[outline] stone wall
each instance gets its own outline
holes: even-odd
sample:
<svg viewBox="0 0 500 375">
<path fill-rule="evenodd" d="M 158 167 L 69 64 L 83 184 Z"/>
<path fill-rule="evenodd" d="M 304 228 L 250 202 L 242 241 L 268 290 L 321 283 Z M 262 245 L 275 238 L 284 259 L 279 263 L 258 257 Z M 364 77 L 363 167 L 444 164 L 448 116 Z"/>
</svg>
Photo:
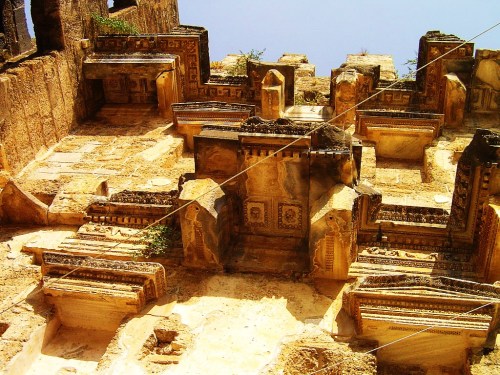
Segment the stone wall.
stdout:
<svg viewBox="0 0 500 375">
<path fill-rule="evenodd" d="M 39 56 L 21 63 L 15 67 L 0 71 L 0 143 L 4 148 L 8 164 L 13 174 L 18 172 L 42 150 L 51 146 L 67 134 L 81 121 L 95 112 L 99 105 L 101 98 L 95 96 L 91 84 L 83 82 L 82 63 L 88 49 L 82 39 L 94 37 L 96 33 L 91 18 L 91 12 L 108 16 L 108 7 L 105 0 L 83 0 L 78 2 L 58 0 L 33 0 L 31 3 Z M 126 19 L 137 25 L 142 32 L 167 33 L 178 24 L 177 0 L 142 0 L 139 5 L 115 13 L 112 17 L 119 17 L 122 12 L 126 14 Z"/>
<path fill-rule="evenodd" d="M 0 32 L 3 36 L 3 42 L 4 46 L 0 46 L 0 61 L 2 61 L 2 57 L 15 56 L 25 52 L 31 49 L 31 39 L 28 32 L 24 10 L 25 5 L 23 0 L 0 0 L 0 15 L 2 15 L 2 19 L 0 21 Z M 5 49 L 4 53 L 1 52 Z"/>
<path fill-rule="evenodd" d="M 476 51 L 475 59 L 476 58 L 473 75 L 472 83 L 469 106 L 470 112 L 485 113 L 498 113 L 500 106 L 500 51 L 486 50 L 481 49 Z"/>
<path fill-rule="evenodd" d="M 165 33 L 179 25 L 179 17 L 177 0 L 154 0 L 145 1 L 144 0 L 135 2 L 139 5 L 127 7 L 117 10 L 111 7 L 109 17 L 122 19 L 136 26 L 141 33 Z"/>
</svg>

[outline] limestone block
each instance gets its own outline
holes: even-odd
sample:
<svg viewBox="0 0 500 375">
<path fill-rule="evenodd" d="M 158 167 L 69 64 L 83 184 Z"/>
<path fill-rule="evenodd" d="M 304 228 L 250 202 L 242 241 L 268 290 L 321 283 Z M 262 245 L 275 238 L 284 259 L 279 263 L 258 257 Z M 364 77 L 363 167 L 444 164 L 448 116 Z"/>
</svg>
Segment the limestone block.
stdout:
<svg viewBox="0 0 500 375">
<path fill-rule="evenodd" d="M 469 106 L 471 111 L 475 112 L 490 113 L 497 113 L 499 109 L 500 97 L 500 51 L 496 50 L 477 49 L 475 57 L 475 61 L 471 89 Z"/>
<path fill-rule="evenodd" d="M 312 273 L 314 277 L 341 280 L 347 279 L 349 267 L 352 262 L 355 255 L 353 208 L 355 201 L 358 196 L 354 190 L 342 184 L 337 184 L 315 202 L 313 203 L 311 211 L 310 247 L 313 269 Z"/>
<path fill-rule="evenodd" d="M 114 331 L 125 316 L 140 312 L 148 302 L 155 300 L 165 295 L 166 289 L 165 270 L 161 264 L 150 262 L 130 262 L 107 260 L 84 256 L 45 252 L 42 257 L 43 291 L 47 303 L 55 305 L 56 314 L 64 326 Z M 72 278 L 61 278 L 61 275 L 72 272 Z"/>
<path fill-rule="evenodd" d="M 464 115 L 467 91 L 465 86 L 455 73 L 445 74 L 446 84 L 445 89 L 444 112 L 445 118 L 444 120 L 446 125 L 450 127 L 457 127 L 462 125 Z"/>
<path fill-rule="evenodd" d="M 4 170 L 5 171 L 9 171 L 9 167 L 5 150 L 5 147 L 0 142 L 0 171 Z"/>
<path fill-rule="evenodd" d="M 2 221 L 9 223 L 20 224 L 43 225 L 48 225 L 48 206 L 40 201 L 30 193 L 23 191 L 19 185 L 13 180 L 9 180 L 0 194 L 0 205 L 2 213 Z"/>
<path fill-rule="evenodd" d="M 56 195 L 52 203 L 49 208 L 48 220 L 51 225 L 59 224 L 70 225 L 82 225 L 86 222 L 85 218 L 88 209 L 95 200 L 97 195 L 107 195 L 108 188 L 107 181 L 99 177 L 91 177 L 87 176 L 82 178 L 75 178 L 70 182 L 62 187 Z"/>
<path fill-rule="evenodd" d="M 48 217 L 48 222 L 52 225 L 82 225 L 86 222 L 85 218 L 87 209 L 95 199 L 94 194 L 80 194 L 59 192 L 54 199 L 49 208 Z"/>
<path fill-rule="evenodd" d="M 486 207 L 482 224 L 478 248 L 479 256 L 479 267 L 484 275 L 485 280 L 492 283 L 500 280 L 500 233 L 499 229 L 500 215 L 500 206 L 497 204 L 491 204 Z"/>
<path fill-rule="evenodd" d="M 282 63 L 270 63 L 254 60 L 249 60 L 247 64 L 247 68 L 250 85 L 250 90 L 255 90 L 255 100 L 261 100 L 262 82 L 266 74 L 271 70 L 278 70 L 285 78 L 285 105 L 289 106 L 294 105 L 295 87 L 295 73 L 296 69 L 293 65 Z"/>
<path fill-rule="evenodd" d="M 190 203 L 180 211 L 180 220 L 184 253 L 184 264 L 189 267 L 217 269 L 222 267 L 221 259 L 227 241 L 225 238 L 228 234 L 230 229 L 229 225 L 225 225 L 224 211 L 225 201 L 225 195 L 221 188 L 211 179 L 187 181 L 182 187 L 182 191 L 179 197 L 179 206 Z"/>
<path fill-rule="evenodd" d="M 476 67 L 475 71 L 475 75 L 474 79 L 484 84 L 488 85 L 495 90 L 500 91 L 500 51 L 478 50 L 476 52 L 476 58 L 479 60 Z"/>
<path fill-rule="evenodd" d="M 270 69 L 262 81 L 261 103 L 262 109 L 262 116 L 267 119 L 276 119 L 282 117 L 285 109 L 285 77 L 278 71 L 274 69 Z"/>
<path fill-rule="evenodd" d="M 351 66 L 355 66 L 360 68 L 370 66 L 380 66 L 380 79 L 387 80 L 394 80 L 397 78 L 396 71 L 394 64 L 393 59 L 391 55 L 370 54 L 365 54 L 348 54 L 346 61 L 346 65 Z"/>
<path fill-rule="evenodd" d="M 158 105 L 159 111 L 162 117 L 168 118 L 172 118 L 172 111 L 171 104 L 179 102 L 179 95 L 177 82 L 176 78 L 176 74 L 175 70 L 169 70 L 161 73 L 156 80 L 157 91 L 158 101 Z"/>
<path fill-rule="evenodd" d="M 339 75 L 336 79 L 335 92 L 335 115 L 337 116 L 342 115 L 334 121 L 339 124 L 350 124 L 354 123 L 356 112 L 355 108 L 349 109 L 356 104 L 357 96 L 357 83 L 359 74 L 354 70 L 347 70 Z"/>
<path fill-rule="evenodd" d="M 295 74 L 296 78 L 301 77 L 315 77 L 315 65 L 309 63 L 307 56 L 304 54 L 284 53 L 278 60 L 279 63 L 284 63 L 292 65 L 296 67 Z"/>
<path fill-rule="evenodd" d="M 343 301 L 343 308 L 355 321 L 357 338 L 377 341 L 382 348 L 376 352 L 379 362 L 388 362 L 407 365 L 417 365 L 427 369 L 439 366 L 449 366 L 455 370 L 447 373 L 461 373 L 467 360 L 467 353 L 470 348 L 482 348 L 486 343 L 487 337 L 498 328 L 498 313 L 496 309 L 500 288 L 490 285 L 461 280 L 453 278 L 439 277 L 413 276 L 401 274 L 366 276 L 344 292 Z M 405 345 L 385 345 L 404 336 L 408 336 Z M 478 309 L 487 301 L 493 305 L 491 309 Z M 416 337 L 410 337 L 412 333 L 428 328 Z M 442 373 L 429 371 L 425 373 Z"/>
</svg>

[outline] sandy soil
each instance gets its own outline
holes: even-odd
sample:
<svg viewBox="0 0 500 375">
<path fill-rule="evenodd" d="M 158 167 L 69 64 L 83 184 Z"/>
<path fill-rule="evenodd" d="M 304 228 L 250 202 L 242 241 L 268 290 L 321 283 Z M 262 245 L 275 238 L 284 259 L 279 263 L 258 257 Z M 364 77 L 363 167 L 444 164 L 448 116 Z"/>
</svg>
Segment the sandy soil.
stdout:
<svg viewBox="0 0 500 375">
<path fill-rule="evenodd" d="M 32 364 L 30 369 L 25 375 L 48 374 L 72 373 L 85 374 L 93 374 L 110 341 L 115 333 L 111 332 L 79 329 L 60 327 L 55 337 L 45 346 L 40 354 Z"/>
<path fill-rule="evenodd" d="M 52 309 L 44 303 L 39 287 L 41 275 L 39 266 L 32 265 L 32 257 L 21 252 L 22 245 L 42 236 L 49 241 L 55 241 L 72 233 L 72 228 L 32 228 L 2 227 L 0 233 L 0 311 L 4 313 L 0 314 L 0 322 L 8 325 L 7 330 L 0 336 L 0 363 L 6 364 L 22 347 L 29 339 L 34 330 L 45 323 L 52 313 Z M 15 304 L 11 309 L 5 310 Z"/>
<path fill-rule="evenodd" d="M 102 373 L 144 373 L 163 372 L 171 374 L 257 374 L 276 361 L 287 338 L 299 335 L 315 326 L 318 330 L 343 334 L 351 334 L 353 329 L 349 318 L 340 313 L 342 292 L 345 283 L 306 280 L 298 281 L 267 275 L 241 274 L 215 274 L 178 268 L 167 270 L 167 284 L 170 288 L 166 297 L 146 309 L 143 314 L 132 319 L 120 329 L 116 337 L 110 340 L 114 333 L 82 331 L 61 327 L 56 335 L 44 348 L 35 361 L 29 373 L 73 373 L 86 374 L 93 373 L 98 365 Z M 72 233 L 76 228 L 34 228 L 28 229 L 11 228 L 2 230 L 1 256 L 3 260 L 0 271 L 3 277 L 0 286 L 3 307 L 28 295 L 28 300 L 3 314 L 0 321 L 11 324 L 0 340 L 0 357 L 3 364 L 7 364 L 29 339 L 34 329 L 43 325 L 52 314 L 51 308 L 43 303 L 38 287 L 40 276 L 40 268 L 31 264 L 31 257 L 21 252 L 22 244 L 43 238 L 48 242 L 56 243 Z M 140 360 L 142 347 L 158 321 L 172 313 L 177 313 L 193 335 L 193 346 L 186 348 L 177 365 L 160 365 Z"/>
<path fill-rule="evenodd" d="M 206 374 L 259 374 L 279 357 L 282 344 L 290 336 L 297 336 L 314 327 L 319 331 L 352 333 L 351 322 L 341 316 L 336 321 L 341 305 L 343 283 L 327 282 L 315 285 L 310 281 L 293 282 L 286 279 L 263 275 L 239 274 L 211 274 L 180 269 L 167 271 L 167 283 L 172 286 L 167 297 L 161 301 L 142 317 L 135 318 L 121 329 L 108 351 L 114 353 L 115 360 L 106 355 L 100 366 L 101 371 L 111 373 L 121 367 L 116 357 L 126 357 L 132 364 L 128 367 L 134 369 L 133 373 Z M 177 314 L 193 335 L 192 347 L 187 348 L 177 364 L 161 366 L 136 359 L 140 357 L 138 345 L 144 343 L 154 324 L 151 319 L 159 320 L 171 313 Z M 138 325 L 143 328 L 139 336 L 143 341 L 131 334 Z M 126 344 L 129 339 L 133 336 L 135 344 Z M 323 288 L 330 293 L 322 294 Z"/>
</svg>

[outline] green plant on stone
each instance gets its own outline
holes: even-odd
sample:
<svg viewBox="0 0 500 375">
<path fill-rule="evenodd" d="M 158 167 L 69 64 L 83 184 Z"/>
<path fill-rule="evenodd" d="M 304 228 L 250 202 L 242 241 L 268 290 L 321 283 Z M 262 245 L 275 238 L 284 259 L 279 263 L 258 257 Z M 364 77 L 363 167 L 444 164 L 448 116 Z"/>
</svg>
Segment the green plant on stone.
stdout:
<svg viewBox="0 0 500 375">
<path fill-rule="evenodd" d="M 250 60 L 254 60 L 261 61 L 264 53 L 266 49 L 264 48 L 263 50 L 259 50 L 251 49 L 249 52 L 245 53 L 240 50 L 240 55 L 237 60 L 236 64 L 227 71 L 231 75 L 247 75 L 247 62 Z"/>
<path fill-rule="evenodd" d="M 96 13 L 92 13 L 91 16 L 92 19 L 95 23 L 100 33 L 107 34 L 122 34 L 135 35 L 139 34 L 139 30 L 133 25 L 123 20 L 115 18 L 104 17 Z"/>
<path fill-rule="evenodd" d="M 144 237 L 144 241 L 148 246 L 143 250 L 141 255 L 147 258 L 155 257 L 159 257 L 163 256 L 168 255 L 169 251 L 173 249 L 181 237 L 179 231 L 169 226 L 165 225 L 157 225 L 148 229 Z"/>
<path fill-rule="evenodd" d="M 408 69 L 408 73 L 403 77 L 408 80 L 415 79 L 418 59 L 417 53 L 415 51 L 415 57 L 411 59 L 407 59 L 404 65 L 406 65 Z"/>
<path fill-rule="evenodd" d="M 318 92 L 314 92 L 314 97 L 306 98 L 305 99 L 304 94 L 296 94 L 295 97 L 295 105 L 313 106 L 318 105 L 322 105 L 326 99 L 324 95 L 322 93 Z"/>
<path fill-rule="evenodd" d="M 296 106 L 302 105 L 306 105 L 306 102 L 303 96 L 304 95 L 296 94 L 295 96 L 294 105 L 298 105 Z"/>
</svg>

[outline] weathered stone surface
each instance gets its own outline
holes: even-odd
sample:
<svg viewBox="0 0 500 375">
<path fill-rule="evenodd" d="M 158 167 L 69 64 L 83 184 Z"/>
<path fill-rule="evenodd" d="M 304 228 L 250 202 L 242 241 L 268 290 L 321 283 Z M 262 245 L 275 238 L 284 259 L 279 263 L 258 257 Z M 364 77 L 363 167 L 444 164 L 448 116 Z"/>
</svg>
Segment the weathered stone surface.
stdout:
<svg viewBox="0 0 500 375">
<path fill-rule="evenodd" d="M 94 38 L 94 29 L 91 24 L 90 14 L 94 12 L 106 14 L 108 8 L 103 1 L 80 1 L 76 3 L 68 3 L 56 1 L 32 1 L 32 12 L 39 53 L 65 49 L 64 51 L 56 52 L 20 64 L 17 68 L 8 70 L 0 74 L 0 123 L 3 123 L 0 138 L 6 152 L 8 164 L 15 174 L 24 166 L 44 147 L 49 147 L 66 135 L 80 121 L 94 112 L 100 96 L 84 83 L 81 71 L 81 62 L 84 52 L 81 48 L 81 43 L 73 43 L 84 38 Z M 121 13 L 112 15 L 126 20 L 136 25 L 144 32 L 168 32 L 179 24 L 177 2 L 172 0 L 141 1 L 138 6 L 128 8 Z"/>
<path fill-rule="evenodd" d="M 460 80 L 456 74 L 451 73 L 446 75 L 445 74 L 446 82 L 444 101 L 444 121 L 447 126 L 452 127 L 458 127 L 462 125 L 465 111 L 465 107 L 467 91 L 465 85 Z"/>
<path fill-rule="evenodd" d="M 417 66 L 417 69 L 429 64 L 428 66 L 418 71 L 416 77 L 416 83 L 420 93 L 420 107 L 422 110 L 435 111 L 442 114 L 445 92 L 445 81 L 443 75 L 449 73 L 456 73 L 462 82 L 467 86 L 470 82 L 473 58 L 472 58 L 474 43 L 465 43 L 465 41 L 454 35 L 441 33 L 440 31 L 428 31 L 425 35 L 420 38 Z"/>
<path fill-rule="evenodd" d="M 192 267 L 207 268 L 222 268 L 221 260 L 227 245 L 229 227 L 224 225 L 226 212 L 225 205 L 224 193 L 220 187 L 211 179 L 187 181 L 183 186 L 182 191 L 179 197 L 179 206 L 187 205 L 180 212 L 180 221 L 182 232 L 182 236 L 184 251 L 184 264 Z"/>
<path fill-rule="evenodd" d="M 494 199 L 494 204 L 492 203 L 485 208 L 482 221 L 481 234 L 479 241 L 479 268 L 480 268 L 484 278 L 487 282 L 494 283 L 500 280 L 500 232 L 499 228 L 500 210 L 498 199 Z"/>
<path fill-rule="evenodd" d="M 340 124 L 350 124 L 354 123 L 357 109 L 353 108 L 356 103 L 357 95 L 357 83 L 359 75 L 355 70 L 347 70 L 339 75 L 336 79 L 335 90 L 335 117 L 336 115 L 335 123 Z"/>
<path fill-rule="evenodd" d="M 55 196 L 49 208 L 48 219 L 51 225 L 63 224 L 70 225 L 82 225 L 86 222 L 87 210 L 91 204 L 95 201 L 96 195 L 103 195 L 107 194 L 107 184 L 105 179 L 93 176 L 86 176 L 88 177 L 75 178 L 68 183 L 61 187 Z M 78 158 L 82 156 L 76 155 Z"/>
<path fill-rule="evenodd" d="M 254 95 L 253 99 L 260 102 L 262 87 L 262 82 L 268 71 L 274 69 L 280 72 L 285 78 L 285 105 L 294 105 L 295 85 L 295 66 L 283 63 L 273 63 L 249 60 L 247 66 L 250 88 L 254 91 Z"/>
<path fill-rule="evenodd" d="M 306 54 L 285 53 L 278 59 L 278 62 L 283 63 L 294 65 L 296 67 L 295 74 L 296 78 L 303 77 L 315 77 L 315 64 L 310 64 Z"/>
<path fill-rule="evenodd" d="M 478 49 L 476 52 L 470 99 L 470 108 L 473 112 L 482 113 L 498 113 L 500 106 L 500 51 Z"/>
<path fill-rule="evenodd" d="M 349 54 L 346 60 L 346 64 L 349 68 L 353 68 L 356 66 L 380 66 L 380 79 L 389 80 L 396 80 L 396 70 L 394 65 L 392 56 L 388 55 L 372 54 L 367 53 L 365 54 Z"/>
<path fill-rule="evenodd" d="M 25 6 L 24 1 L 14 0 L 1 0 L 0 5 L 1 25 L 0 29 L 3 35 L 3 46 L 0 42 L 0 49 L 7 49 L 10 56 L 16 56 L 30 50 L 32 47 L 31 38 L 28 31 L 25 13 Z"/>
<path fill-rule="evenodd" d="M 349 266 L 355 258 L 356 251 L 354 230 L 355 224 L 353 217 L 353 211 L 358 195 L 354 190 L 344 185 L 336 185 L 316 201 L 312 203 L 311 216 L 310 251 L 314 276 L 320 278 L 328 278 L 340 280 L 344 280 L 348 278 Z"/>
<path fill-rule="evenodd" d="M 266 119 L 276 119 L 282 117 L 285 107 L 285 77 L 278 71 L 274 69 L 270 69 L 266 74 L 262 82 L 261 103 L 262 116 Z"/>
<path fill-rule="evenodd" d="M 29 193 L 22 190 L 20 186 L 13 180 L 10 180 L 0 193 L 0 218 L 3 223 L 46 225 L 48 224 L 48 206 L 43 203 Z"/>
<path fill-rule="evenodd" d="M 424 156 L 424 147 L 428 146 L 433 140 L 439 136 L 445 116 L 438 114 L 433 114 L 409 112 L 376 110 L 357 110 L 356 127 L 356 132 L 361 138 L 375 143 L 376 152 L 377 156 L 394 159 L 411 160 L 422 160 Z"/>
<path fill-rule="evenodd" d="M 140 312 L 147 303 L 164 295 L 166 291 L 165 270 L 160 264 L 152 263 L 127 262 L 97 259 L 91 257 L 68 255 L 49 252 L 45 252 L 42 257 L 42 271 L 44 283 L 43 292 L 49 303 L 55 305 L 58 317 L 64 326 L 111 331 L 116 330 L 122 319 L 126 316 Z M 61 276 L 71 271 L 71 278 L 61 278 Z"/>
<path fill-rule="evenodd" d="M 255 114 L 255 106 L 243 104 L 234 104 L 222 102 L 196 102 L 178 103 L 172 105 L 173 116 L 173 120 L 178 132 L 184 136 L 186 145 L 189 151 L 194 151 L 194 137 L 199 134 L 204 126 L 215 125 L 233 127 L 239 127 L 242 121 Z M 196 160 L 199 163 L 207 161 L 202 157 Z"/>
<path fill-rule="evenodd" d="M 377 340 L 380 346 L 427 328 L 426 331 L 405 339 L 405 345 L 390 345 L 378 350 L 377 356 L 380 361 L 406 365 L 414 365 L 429 368 L 440 366 L 451 367 L 456 371 L 462 369 L 466 364 L 469 349 L 484 345 L 490 332 L 498 329 L 498 310 L 480 306 L 490 302 L 496 306 L 500 295 L 500 288 L 489 285 L 448 278 L 436 278 L 401 275 L 371 276 L 361 280 L 345 293 L 342 306 L 356 322 L 358 338 Z M 412 293 L 412 298 L 408 300 L 408 293 Z"/>
</svg>

